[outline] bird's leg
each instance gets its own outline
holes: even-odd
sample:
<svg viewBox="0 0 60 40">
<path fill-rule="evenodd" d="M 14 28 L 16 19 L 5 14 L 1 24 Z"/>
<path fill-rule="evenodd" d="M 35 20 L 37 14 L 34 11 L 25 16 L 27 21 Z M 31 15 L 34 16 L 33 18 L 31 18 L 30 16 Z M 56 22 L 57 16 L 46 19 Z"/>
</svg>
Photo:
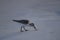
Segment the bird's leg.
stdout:
<svg viewBox="0 0 60 40">
<path fill-rule="evenodd" d="M 26 30 L 24 25 L 23 27 L 25 31 L 29 31 L 27 29 Z"/>
<path fill-rule="evenodd" d="M 19 31 L 23 32 L 22 28 L 24 27 L 22 26 L 21 25 L 21 30 Z"/>
</svg>

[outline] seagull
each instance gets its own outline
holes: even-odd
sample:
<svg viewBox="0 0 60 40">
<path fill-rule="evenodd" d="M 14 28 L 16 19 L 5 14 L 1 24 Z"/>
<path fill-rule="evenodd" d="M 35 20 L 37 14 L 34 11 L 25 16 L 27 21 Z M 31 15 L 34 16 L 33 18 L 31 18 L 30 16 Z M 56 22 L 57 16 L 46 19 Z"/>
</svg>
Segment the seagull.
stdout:
<svg viewBox="0 0 60 40">
<path fill-rule="evenodd" d="M 25 25 L 28 25 L 32 27 L 36 30 L 37 30 L 34 24 L 35 23 L 28 23 L 31 21 L 27 20 L 13 20 L 11 21 L 17 22 L 23 24 L 21 27 L 21 30 L 19 31 L 23 32 L 22 27 L 25 31 L 29 31 L 26 29 L 25 30 Z"/>
</svg>

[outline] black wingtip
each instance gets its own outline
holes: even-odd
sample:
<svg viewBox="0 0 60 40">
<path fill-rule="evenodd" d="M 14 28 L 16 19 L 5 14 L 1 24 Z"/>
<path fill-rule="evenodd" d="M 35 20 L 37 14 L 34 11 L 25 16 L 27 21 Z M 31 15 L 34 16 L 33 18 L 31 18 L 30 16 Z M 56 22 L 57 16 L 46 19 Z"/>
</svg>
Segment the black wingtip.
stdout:
<svg viewBox="0 0 60 40">
<path fill-rule="evenodd" d="M 12 20 L 12 21 L 24 24 L 28 24 L 29 22 L 29 20 Z"/>
<path fill-rule="evenodd" d="M 15 22 L 18 20 L 11 20 Z"/>
<path fill-rule="evenodd" d="M 11 20 L 14 21 L 16 20 Z"/>
</svg>

